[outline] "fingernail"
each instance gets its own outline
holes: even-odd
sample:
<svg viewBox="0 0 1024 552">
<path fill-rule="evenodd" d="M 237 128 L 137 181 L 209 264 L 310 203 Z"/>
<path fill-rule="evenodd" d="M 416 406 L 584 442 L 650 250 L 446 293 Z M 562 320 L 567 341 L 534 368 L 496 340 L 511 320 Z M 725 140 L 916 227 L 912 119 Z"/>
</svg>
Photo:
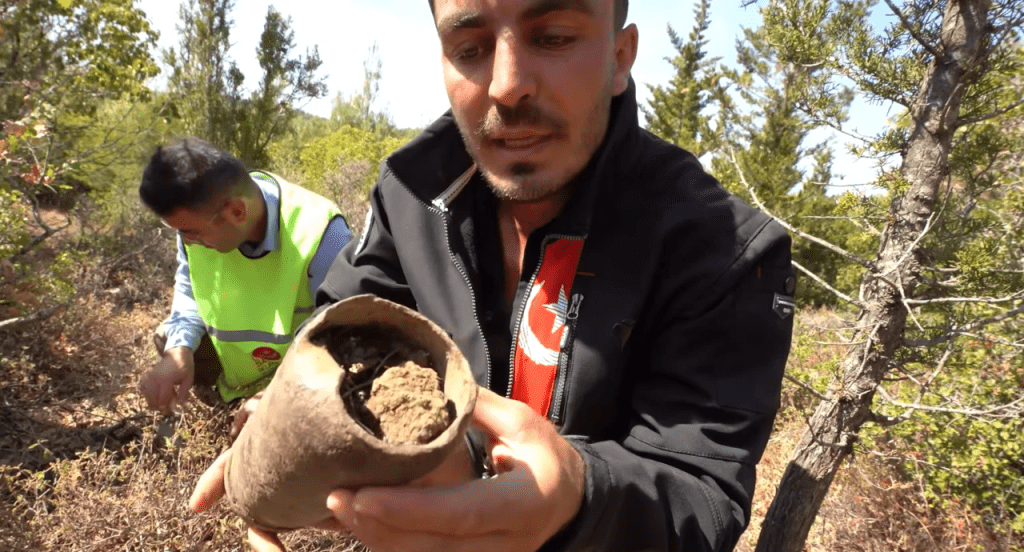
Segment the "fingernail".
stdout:
<svg viewBox="0 0 1024 552">
<path fill-rule="evenodd" d="M 381 511 L 379 503 L 360 494 L 355 497 L 352 503 L 352 509 L 359 514 L 376 517 L 380 515 Z"/>
<path fill-rule="evenodd" d="M 328 495 L 326 505 L 330 510 L 335 511 L 339 510 L 343 508 L 343 500 L 339 493 L 336 491 Z"/>
</svg>

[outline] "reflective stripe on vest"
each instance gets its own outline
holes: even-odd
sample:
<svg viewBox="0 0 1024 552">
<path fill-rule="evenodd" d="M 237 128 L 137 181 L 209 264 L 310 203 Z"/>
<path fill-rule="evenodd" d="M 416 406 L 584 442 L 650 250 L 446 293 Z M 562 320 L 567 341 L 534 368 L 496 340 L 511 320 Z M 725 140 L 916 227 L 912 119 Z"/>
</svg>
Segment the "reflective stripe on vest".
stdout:
<svg viewBox="0 0 1024 552">
<path fill-rule="evenodd" d="M 309 191 L 266 173 L 254 172 L 253 177 L 278 186 L 280 191 L 279 216 L 279 248 L 256 259 L 246 258 L 238 250 L 222 253 L 197 245 L 186 246 L 194 296 L 209 336 L 224 369 L 217 388 L 225 401 L 254 394 L 269 382 L 291 342 L 295 329 L 313 312 L 313 300 L 309 288 L 308 268 L 328 224 L 340 212 L 333 203 Z"/>
</svg>

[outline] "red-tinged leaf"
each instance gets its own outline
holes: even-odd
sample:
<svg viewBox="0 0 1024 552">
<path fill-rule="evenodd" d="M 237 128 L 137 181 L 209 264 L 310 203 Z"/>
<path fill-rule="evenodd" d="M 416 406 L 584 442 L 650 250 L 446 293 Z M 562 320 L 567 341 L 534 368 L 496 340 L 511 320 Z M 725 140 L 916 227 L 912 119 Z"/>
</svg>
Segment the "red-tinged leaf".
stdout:
<svg viewBox="0 0 1024 552">
<path fill-rule="evenodd" d="M 6 159 L 7 157 L 8 145 L 6 140 L 0 140 L 0 159 Z"/>
<path fill-rule="evenodd" d="M 20 175 L 23 180 L 30 184 L 35 185 L 39 183 L 41 178 L 41 172 L 39 169 L 38 165 L 33 165 L 31 171 Z"/>
<path fill-rule="evenodd" d="M 5 133 L 10 136 L 20 137 L 24 134 L 26 129 L 25 125 L 18 122 L 12 121 L 4 121 L 3 125 Z"/>
</svg>

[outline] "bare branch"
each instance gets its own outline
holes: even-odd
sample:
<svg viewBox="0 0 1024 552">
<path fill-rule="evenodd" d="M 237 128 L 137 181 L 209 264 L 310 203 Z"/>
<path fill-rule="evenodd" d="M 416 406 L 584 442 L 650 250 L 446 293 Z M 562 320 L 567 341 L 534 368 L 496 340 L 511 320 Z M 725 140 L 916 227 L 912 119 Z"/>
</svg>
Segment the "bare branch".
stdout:
<svg viewBox="0 0 1024 552">
<path fill-rule="evenodd" d="M 829 397 L 823 394 L 807 384 L 785 373 L 784 377 L 785 379 L 807 391 L 813 395 L 820 400 L 824 401 L 829 399 Z"/>
<path fill-rule="evenodd" d="M 928 347 L 949 341 L 961 335 L 967 335 L 967 332 L 995 323 L 1003 321 L 1024 313 L 1024 303 L 1016 308 L 991 317 L 975 321 L 958 328 L 952 328 L 944 334 L 938 337 L 928 340 L 905 340 L 904 345 L 911 347 Z"/>
<path fill-rule="evenodd" d="M 904 285 L 902 281 L 902 274 L 897 271 L 897 278 L 899 282 L 899 287 L 897 288 L 900 294 L 902 304 L 910 317 L 919 330 L 924 331 L 923 327 L 920 323 L 913 311 L 907 302 L 908 300 L 905 293 Z"/>
<path fill-rule="evenodd" d="M 899 8 L 895 6 L 891 0 L 884 0 L 890 9 L 899 19 L 901 23 L 911 36 L 937 60 L 941 60 L 945 57 L 935 48 L 935 46 L 926 40 L 919 34 L 918 30 L 909 20 L 906 16 Z"/>
<path fill-rule="evenodd" d="M 959 120 L 957 123 L 958 126 L 964 126 L 973 124 L 998 117 L 1006 113 L 1024 105 L 1024 99 L 1021 99 L 1001 109 L 992 112 Z"/>
<path fill-rule="evenodd" d="M 69 216 L 66 223 L 56 228 L 51 228 L 43 224 L 44 228 L 44 233 L 34 238 L 17 252 L 9 258 L 14 259 L 23 256 L 39 245 L 47 239 L 67 228 L 71 225 L 71 220 Z"/>
<path fill-rule="evenodd" d="M 981 410 L 940 407 L 924 405 L 917 403 L 910 404 L 895 400 L 880 386 L 875 389 L 884 400 L 894 406 L 908 409 L 912 411 L 921 411 L 942 413 L 959 414 L 967 416 L 1008 418 L 1019 416 L 1024 409 L 1024 396 L 1018 399 L 1009 403 L 998 405 L 989 409 Z"/>
<path fill-rule="evenodd" d="M 67 301 L 44 310 L 25 316 L 0 321 L 0 330 L 8 329 L 23 324 L 47 319 L 59 310 L 65 307 L 69 304 Z"/>
<path fill-rule="evenodd" d="M 960 336 L 969 337 L 982 341 L 986 341 L 1020 349 L 1024 347 L 1024 342 L 1014 342 L 1009 340 L 994 336 L 982 334 L 977 334 L 969 332 L 961 332 Z"/>
<path fill-rule="evenodd" d="M 811 271 L 799 264 L 796 260 L 790 261 L 798 270 L 807 275 L 820 285 L 841 299 L 851 304 L 860 308 L 864 308 L 862 303 L 857 301 L 833 287 Z"/>
<path fill-rule="evenodd" d="M 903 422 L 909 419 L 909 414 L 906 414 L 898 416 L 886 416 L 870 410 L 868 418 L 871 422 L 883 427 L 890 427 Z"/>
<path fill-rule="evenodd" d="M 1024 289 L 1022 291 L 1002 298 L 982 297 L 946 297 L 930 299 L 909 299 L 904 302 L 908 304 L 919 305 L 942 303 L 974 303 L 995 304 L 1013 301 L 1024 297 Z"/>
<path fill-rule="evenodd" d="M 874 268 L 873 263 L 854 254 L 850 253 L 831 243 L 806 233 L 794 227 L 787 222 L 773 215 L 764 205 L 757 196 L 752 187 L 746 179 L 741 167 L 737 161 L 733 150 L 729 147 L 729 153 L 732 161 L 743 184 L 749 192 L 753 200 L 758 208 L 773 218 L 789 231 L 797 235 L 802 238 L 822 246 L 870 270 Z"/>
</svg>

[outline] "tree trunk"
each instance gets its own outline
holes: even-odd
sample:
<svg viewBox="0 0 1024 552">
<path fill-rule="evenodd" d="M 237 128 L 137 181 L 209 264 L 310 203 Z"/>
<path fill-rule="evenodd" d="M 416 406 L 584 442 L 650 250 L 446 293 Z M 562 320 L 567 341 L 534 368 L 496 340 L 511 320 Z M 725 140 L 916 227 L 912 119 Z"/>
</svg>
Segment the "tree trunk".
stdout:
<svg viewBox="0 0 1024 552">
<path fill-rule="evenodd" d="M 932 213 L 941 183 L 948 177 L 948 160 L 965 87 L 978 76 L 970 72 L 983 66 L 985 36 L 990 30 L 988 19 L 989 0 L 949 0 L 944 14 L 939 44 L 933 47 L 938 53 L 927 70 L 911 109 L 915 125 L 909 139 L 901 171 L 908 187 L 905 194 L 891 204 L 891 220 L 883 234 L 873 272 L 866 277 L 862 292 L 864 308 L 857 320 L 858 334 L 850 341 L 858 343 L 842 363 L 842 376 L 825 400 L 820 403 L 780 483 L 759 535 L 757 552 L 801 552 L 818 511 L 843 460 L 849 455 L 861 427 L 871 417 L 871 403 L 876 389 L 886 372 L 894 366 L 896 353 L 902 345 L 907 314 L 900 292 L 909 299 L 919 278 L 918 247 L 916 243 Z"/>
</svg>

